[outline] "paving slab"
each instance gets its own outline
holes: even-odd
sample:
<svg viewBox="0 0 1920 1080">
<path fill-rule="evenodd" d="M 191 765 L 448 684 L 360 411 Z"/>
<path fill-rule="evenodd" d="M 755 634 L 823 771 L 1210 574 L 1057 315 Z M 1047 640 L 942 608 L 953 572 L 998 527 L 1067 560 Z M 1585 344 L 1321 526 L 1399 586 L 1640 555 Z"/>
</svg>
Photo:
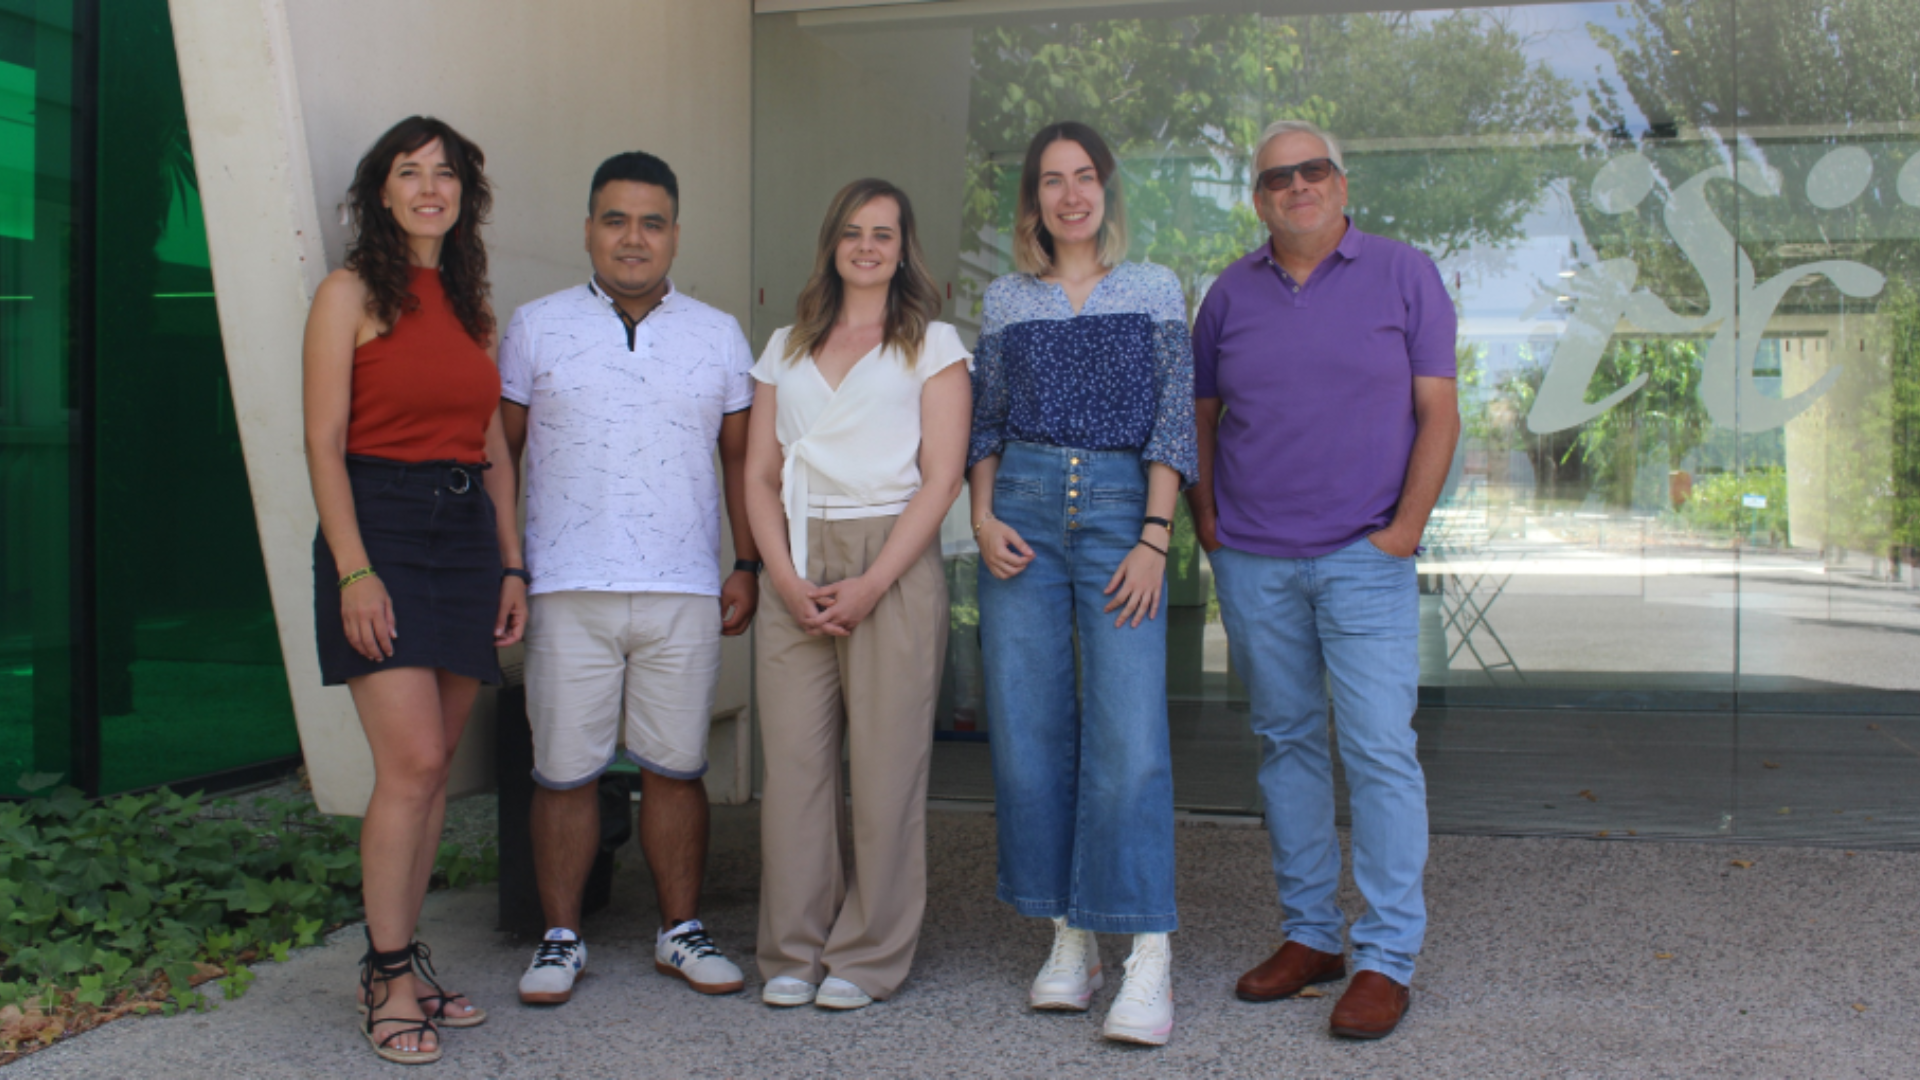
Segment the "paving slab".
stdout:
<svg viewBox="0 0 1920 1080">
<path fill-rule="evenodd" d="M 1234 979 L 1279 944 L 1264 829 L 1193 823 L 1178 830 L 1180 930 L 1173 939 L 1177 1026 L 1171 1045 L 1157 1050 L 1103 1042 L 1098 1022 L 1119 980 L 1111 980 L 1088 1015 L 1030 1012 L 1024 988 L 1047 951 L 1049 928 L 994 901 L 994 820 L 988 812 L 936 811 L 930 817 L 930 889 L 926 928 L 913 977 L 895 998 L 855 1013 L 763 1007 L 750 961 L 758 894 L 757 807 L 718 808 L 704 916 L 717 942 L 749 972 L 747 993 L 706 998 L 653 971 L 650 952 L 657 915 L 637 849 L 623 850 L 612 906 L 588 922 L 592 966 L 566 1007 L 519 1006 L 513 990 L 532 948 L 494 930 L 495 894 L 484 886 L 431 895 L 421 929 L 444 976 L 491 1011 L 484 1027 L 447 1033 L 447 1059 L 416 1075 L 513 1078 L 1324 1077 L 1911 1077 L 1920 1074 L 1920 937 L 1914 929 L 1920 854 L 1751 845 L 1435 836 L 1428 879 L 1431 926 L 1409 1017 L 1393 1037 L 1373 1044 L 1336 1041 L 1325 1030 L 1335 996 L 1253 1005 L 1232 997 Z M 352 998 L 361 931 L 353 926 L 282 964 L 263 964 L 249 993 L 206 1013 L 119 1021 L 9 1066 L 6 1078 L 396 1077 L 355 1030 Z M 1117 971 L 1127 940 L 1103 936 L 1103 956 Z M 1349 882 L 1341 897 L 1350 913 L 1361 905 Z"/>
</svg>

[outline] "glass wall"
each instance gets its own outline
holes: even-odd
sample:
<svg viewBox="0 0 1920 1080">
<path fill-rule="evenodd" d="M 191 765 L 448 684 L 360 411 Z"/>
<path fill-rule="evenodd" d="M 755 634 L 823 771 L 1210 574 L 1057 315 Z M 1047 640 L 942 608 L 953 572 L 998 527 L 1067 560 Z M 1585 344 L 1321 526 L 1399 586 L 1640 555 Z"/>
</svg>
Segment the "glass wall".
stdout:
<svg viewBox="0 0 1920 1080">
<path fill-rule="evenodd" d="M 297 754 L 299 746 L 226 373 L 203 220 L 166 0 L 114 0 L 101 6 L 99 209 L 104 228 L 98 274 L 96 392 L 98 686 L 102 790 L 123 790 L 207 774 Z"/>
<path fill-rule="evenodd" d="M 984 285 L 1008 270 L 1014 184 L 1027 137 L 1046 122 L 1077 118 L 1098 127 L 1121 154 L 1136 257 L 1171 267 L 1196 307 L 1220 268 L 1264 240 L 1248 201 L 1249 151 L 1269 120 L 1311 118 L 1344 138 L 1355 224 L 1418 246 L 1438 262 L 1458 308 L 1463 439 L 1422 555 L 1422 741 L 1437 828 L 1920 841 L 1920 582 L 1920 373 L 1920 89 L 1909 5 L 1897 0 L 1658 0 L 1411 11 L 1365 4 L 1234 2 L 1022 5 L 953 0 L 756 19 L 755 341 L 788 320 L 829 195 L 854 176 L 887 175 L 912 193 L 952 320 L 972 334 Z M 1255 810 L 1255 757 L 1203 558 L 1183 520 L 1171 565 L 1170 678 L 1178 801 L 1193 808 Z M 940 724 L 960 740 L 992 731 L 979 703 L 972 550 L 962 507 L 943 535 L 954 589 L 954 640 Z M 984 746 L 942 745 L 935 787 L 952 796 L 987 792 Z"/>
<path fill-rule="evenodd" d="M 0 0 L 0 384 L 0 793 L 14 792 L 23 773 L 56 773 L 105 793 L 176 781 L 290 757 L 298 745 L 225 372 L 205 236 L 165 0 L 115 0 L 110 4 Z"/>
<path fill-rule="evenodd" d="M 74 175 L 74 38 L 72 4 L 5 0 L 0 3 L 0 793 L 13 790 L 22 773 L 70 773 L 75 642 L 73 619 L 73 450 L 76 437 L 70 352 L 69 292 L 73 277 Z"/>
</svg>

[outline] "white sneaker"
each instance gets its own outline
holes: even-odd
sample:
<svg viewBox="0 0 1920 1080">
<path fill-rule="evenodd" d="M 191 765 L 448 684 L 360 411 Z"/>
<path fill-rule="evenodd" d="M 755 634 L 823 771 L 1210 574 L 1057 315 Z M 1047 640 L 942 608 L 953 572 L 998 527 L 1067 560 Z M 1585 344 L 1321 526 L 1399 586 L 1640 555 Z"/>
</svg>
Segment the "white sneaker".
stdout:
<svg viewBox="0 0 1920 1080">
<path fill-rule="evenodd" d="M 788 1007 L 805 1005 L 814 1002 L 817 988 L 812 984 L 794 977 L 780 976 L 770 980 L 763 986 L 762 1001 L 769 1006 Z"/>
<path fill-rule="evenodd" d="M 815 1005 L 822 1008 L 837 1010 L 850 1010 L 863 1008 L 872 1003 L 873 999 L 856 985 L 848 981 L 834 977 L 828 977 L 822 983 L 814 1000 Z"/>
<path fill-rule="evenodd" d="M 743 988 L 744 980 L 740 969 L 724 957 L 708 936 L 698 919 L 687 921 L 658 934 L 656 948 L 656 971 L 682 978 L 697 991 L 706 994 L 735 993 Z"/>
<path fill-rule="evenodd" d="M 1036 1009 L 1085 1011 L 1089 1006 L 1093 993 L 1102 987 L 1104 981 L 1096 937 L 1092 932 L 1069 927 L 1064 918 L 1054 917 L 1055 938 L 1049 957 L 1030 988 L 1030 1006 Z"/>
<path fill-rule="evenodd" d="M 1106 1018 L 1102 1034 L 1108 1039 L 1155 1046 L 1164 1045 L 1169 1039 L 1173 1025 L 1170 979 L 1170 950 L 1167 933 L 1135 934 L 1133 952 L 1125 962 L 1126 976 Z"/>
<path fill-rule="evenodd" d="M 519 995 L 522 1002 L 530 1004 L 560 1004 L 569 1001 L 574 983 L 587 964 L 587 947 L 572 931 L 556 928 L 548 931 L 535 956 L 519 983 Z"/>
</svg>

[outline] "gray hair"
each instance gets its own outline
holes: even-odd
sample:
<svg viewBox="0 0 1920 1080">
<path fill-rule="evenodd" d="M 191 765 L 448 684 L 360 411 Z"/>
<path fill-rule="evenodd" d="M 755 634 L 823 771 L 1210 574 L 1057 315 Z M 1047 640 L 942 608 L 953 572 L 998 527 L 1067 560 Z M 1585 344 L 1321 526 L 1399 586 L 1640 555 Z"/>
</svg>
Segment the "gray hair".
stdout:
<svg viewBox="0 0 1920 1080">
<path fill-rule="evenodd" d="M 1326 148 L 1328 157 L 1344 176 L 1345 171 L 1341 147 L 1333 136 L 1311 121 L 1290 119 L 1273 122 L 1262 132 L 1255 149 L 1253 160 L 1256 164 L 1267 146 L 1276 139 L 1284 135 L 1295 133 L 1310 135 L 1320 140 Z"/>
</svg>

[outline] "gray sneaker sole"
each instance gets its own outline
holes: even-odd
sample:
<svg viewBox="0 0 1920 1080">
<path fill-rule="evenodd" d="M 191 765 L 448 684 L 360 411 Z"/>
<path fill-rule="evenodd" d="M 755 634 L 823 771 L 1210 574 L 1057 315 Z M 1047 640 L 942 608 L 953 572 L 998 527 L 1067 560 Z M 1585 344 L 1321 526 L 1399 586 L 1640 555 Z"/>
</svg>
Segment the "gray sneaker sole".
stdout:
<svg viewBox="0 0 1920 1080">
<path fill-rule="evenodd" d="M 744 988 L 744 981 L 740 980 L 724 983 L 704 983 L 696 982 L 683 971 L 672 965 L 656 959 L 655 967 L 659 973 L 676 977 L 682 980 L 695 990 L 703 994 L 716 995 L 737 992 Z"/>
<path fill-rule="evenodd" d="M 532 992 L 521 988 L 518 992 L 519 999 L 523 1004 L 534 1005 L 557 1005 L 567 1003 L 570 999 L 572 992 L 571 985 L 568 990 Z M 577 985 L 579 981 L 587 976 L 588 972 L 584 968 L 575 972 L 573 985 Z"/>
</svg>

